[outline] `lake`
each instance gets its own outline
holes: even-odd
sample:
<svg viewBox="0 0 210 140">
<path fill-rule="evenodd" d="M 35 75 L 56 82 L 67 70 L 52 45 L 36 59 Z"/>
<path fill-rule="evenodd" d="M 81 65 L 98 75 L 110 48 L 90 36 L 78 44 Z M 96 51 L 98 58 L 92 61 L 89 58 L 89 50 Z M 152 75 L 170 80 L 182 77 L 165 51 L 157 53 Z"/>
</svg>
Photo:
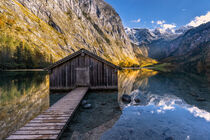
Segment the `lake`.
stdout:
<svg viewBox="0 0 210 140">
<path fill-rule="evenodd" d="M 118 139 L 127 140 L 137 140 L 141 139 L 150 140 L 195 140 L 199 139 L 206 140 L 210 140 L 210 74 L 200 74 L 200 75 L 185 73 L 160 73 L 151 70 L 143 69 L 141 70 L 124 70 L 119 72 L 119 87 L 118 91 L 89 91 L 85 98 L 86 101 L 92 105 L 92 109 L 86 109 L 79 107 L 71 122 L 68 125 L 61 139 L 70 139 L 91 140 L 99 139 L 106 140 L 114 140 Z M 66 94 L 49 94 L 49 78 L 46 72 L 0 72 L 0 139 L 3 139 L 16 130 L 35 117 Z M 122 97 L 125 93 L 131 97 L 131 102 L 123 102 Z"/>
</svg>

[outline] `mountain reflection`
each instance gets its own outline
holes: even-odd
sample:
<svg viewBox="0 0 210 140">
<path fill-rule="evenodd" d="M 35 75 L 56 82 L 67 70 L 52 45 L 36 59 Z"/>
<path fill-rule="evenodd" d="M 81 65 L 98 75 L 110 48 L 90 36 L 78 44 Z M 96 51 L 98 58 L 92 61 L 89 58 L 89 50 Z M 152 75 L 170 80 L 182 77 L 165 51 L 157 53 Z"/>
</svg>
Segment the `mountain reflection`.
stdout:
<svg viewBox="0 0 210 140">
<path fill-rule="evenodd" d="M 142 69 L 140 70 L 125 70 L 119 71 L 118 76 L 118 99 L 120 104 L 122 105 L 121 98 L 123 94 L 132 95 L 130 96 L 135 96 L 136 91 L 137 89 L 141 89 L 143 91 L 147 88 L 149 79 L 149 77 L 156 75 L 159 72 L 147 69 Z"/>
<path fill-rule="evenodd" d="M 152 70 L 142 69 L 140 70 L 124 70 L 119 72 L 119 88 L 118 92 L 108 91 L 90 91 L 84 99 L 93 106 L 89 109 L 85 109 L 81 105 L 78 109 L 61 138 L 64 139 L 100 139 L 104 140 L 127 139 L 137 140 L 142 139 L 151 140 L 178 139 L 197 140 L 195 139 L 209 140 L 210 134 L 210 79 L 210 73 L 201 74 L 199 75 L 187 73 L 159 73 Z M 49 107 L 49 80 L 45 73 L 0 73 L 0 129 L 0 139 L 4 138 L 10 134 Z M 125 103 L 122 101 L 122 97 L 125 93 L 131 97 L 131 103 Z M 135 102 L 137 98 L 141 102 Z"/>
<path fill-rule="evenodd" d="M 143 69 L 142 70 L 136 71 L 121 71 L 119 74 L 119 92 L 118 96 L 119 101 L 123 104 L 121 100 L 120 100 L 122 95 L 124 94 L 128 94 L 129 95 L 133 98 L 138 96 L 138 98 L 142 99 L 140 104 L 142 105 L 146 105 L 153 101 L 157 102 L 159 99 L 161 103 L 167 100 L 176 99 L 177 99 L 181 100 L 187 104 L 192 105 L 194 105 L 200 108 L 205 110 L 210 111 L 210 97 L 209 90 L 210 92 L 209 83 L 210 85 L 209 78 L 210 74 L 208 75 L 206 74 L 200 75 L 181 73 L 158 73 L 154 71 Z M 135 105 L 134 101 L 130 103 Z"/>
<path fill-rule="evenodd" d="M 148 83 L 148 78 L 157 74 L 158 72 L 152 70 L 146 69 L 143 69 L 139 70 L 125 70 L 119 71 L 118 76 L 118 87 L 119 85 L 118 92 L 119 96 L 126 94 L 130 95 L 134 90 L 139 88 L 143 89 L 147 87 Z"/>
<path fill-rule="evenodd" d="M 1 72 L 0 75 L 0 112 L 1 110 L 0 117 L 0 139 L 3 139 L 16 130 L 32 119 L 36 116 L 41 112 L 49 107 L 49 93 L 48 91 L 49 87 L 48 78 L 45 73 L 35 72 L 23 72 L 19 73 L 13 72 Z"/>
<path fill-rule="evenodd" d="M 201 74 L 199 75 L 187 73 L 158 73 L 151 71 L 144 71 L 144 69 L 139 71 L 123 71 L 119 75 L 119 91 L 118 100 L 123 113 L 120 118 L 111 129 L 104 133 L 101 139 L 106 139 L 113 140 L 119 138 L 131 139 L 135 140 L 142 139 L 152 140 L 175 139 L 185 139 L 190 140 L 196 139 L 209 140 L 210 136 L 210 91 L 209 87 L 210 82 L 209 73 Z M 131 97 L 131 103 L 124 103 L 121 98 L 124 93 Z M 137 97 L 141 101 L 138 103 L 134 102 Z"/>
</svg>

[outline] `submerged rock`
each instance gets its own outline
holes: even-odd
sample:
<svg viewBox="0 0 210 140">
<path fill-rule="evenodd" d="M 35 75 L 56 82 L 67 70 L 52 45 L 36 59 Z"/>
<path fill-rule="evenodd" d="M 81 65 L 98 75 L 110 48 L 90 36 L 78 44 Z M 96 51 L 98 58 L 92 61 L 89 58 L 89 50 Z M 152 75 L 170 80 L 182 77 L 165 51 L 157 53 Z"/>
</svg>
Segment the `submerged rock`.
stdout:
<svg viewBox="0 0 210 140">
<path fill-rule="evenodd" d="M 102 102 L 101 105 L 106 105 L 106 103 L 104 102 Z"/>
<path fill-rule="evenodd" d="M 136 103 L 140 103 L 141 101 L 139 98 L 135 98 L 134 100 Z"/>
<path fill-rule="evenodd" d="M 126 94 L 125 93 L 122 97 L 122 101 L 128 103 L 132 102 L 131 101 L 131 96 L 130 96 Z"/>
<path fill-rule="evenodd" d="M 189 94 L 195 97 L 197 97 L 199 96 L 195 93 L 191 93 Z"/>
<path fill-rule="evenodd" d="M 157 134 L 154 130 L 150 129 L 147 130 L 143 133 L 147 136 L 150 136 L 157 135 Z"/>
<path fill-rule="evenodd" d="M 87 104 L 83 105 L 84 110 L 85 109 L 89 109 L 92 108 L 92 105 L 90 104 Z"/>
<path fill-rule="evenodd" d="M 204 98 L 203 98 L 200 97 L 195 100 L 199 101 L 206 101 L 206 99 Z"/>
<path fill-rule="evenodd" d="M 165 138 L 165 140 L 174 140 L 174 138 L 172 137 L 169 137 Z"/>
<path fill-rule="evenodd" d="M 82 100 L 81 104 L 83 105 L 87 104 L 87 100 Z"/>
</svg>

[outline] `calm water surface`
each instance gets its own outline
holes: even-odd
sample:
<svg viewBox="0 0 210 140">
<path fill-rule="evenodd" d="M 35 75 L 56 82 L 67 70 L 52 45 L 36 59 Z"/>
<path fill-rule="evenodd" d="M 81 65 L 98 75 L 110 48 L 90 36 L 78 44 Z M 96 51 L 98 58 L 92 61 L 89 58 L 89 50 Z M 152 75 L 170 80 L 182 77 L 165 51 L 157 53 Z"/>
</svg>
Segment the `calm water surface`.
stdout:
<svg viewBox="0 0 210 140">
<path fill-rule="evenodd" d="M 49 107 L 49 90 L 48 77 L 46 73 L 40 72 L 0 72 L 0 139 L 3 139 L 23 125 L 45 110 Z"/>
<path fill-rule="evenodd" d="M 199 75 L 180 73 L 165 73 L 161 74 L 150 70 L 142 70 L 138 71 L 121 71 L 119 74 L 119 92 L 91 92 L 86 96 L 86 100 L 93 105 L 92 109 L 87 110 L 80 107 L 72 122 L 71 121 L 63 135 L 62 139 L 85 140 L 93 140 L 97 139 L 106 140 L 210 140 L 210 79 L 208 74 Z M 128 104 L 122 102 L 121 98 L 123 94 L 129 94 L 132 98 L 132 102 Z M 135 103 L 135 98 L 140 99 L 140 103 Z"/>
<path fill-rule="evenodd" d="M 150 70 L 126 71 L 128 70 L 119 72 L 119 90 L 115 92 L 111 91 L 89 91 L 85 98 L 92 106 L 91 110 L 80 107 L 76 113 L 73 119 L 69 124 L 62 137 L 62 139 L 89 140 L 101 139 L 104 140 L 137 140 L 141 139 L 146 140 L 210 140 L 210 74 L 204 74 L 200 75 L 181 73 L 158 73 Z M 49 94 L 49 79 L 45 72 L 25 72 L 20 73 L 10 72 L 4 73 L 0 72 L 0 139 L 2 139 L 32 119 L 46 109 L 64 95 L 54 94 Z M 131 96 L 132 100 L 129 104 L 122 102 L 121 98 L 123 94 L 127 94 Z M 135 102 L 136 98 L 140 99 L 140 103 Z"/>
<path fill-rule="evenodd" d="M 128 72 L 128 78 L 123 73 L 120 78 L 125 79 L 125 82 L 120 83 L 121 85 L 121 91 L 118 98 L 120 105 L 122 109 L 122 114 L 113 127 L 106 131 L 101 137 L 102 140 L 109 139 L 130 139 L 161 140 L 173 140 L 171 139 L 180 140 L 210 140 L 210 79 L 208 74 L 202 75 L 198 75 L 179 73 L 172 74 L 172 73 L 157 74 L 151 73 L 151 77 L 143 78 L 144 73 L 140 71 L 141 72 L 136 72 Z M 120 100 L 120 96 L 125 93 L 131 95 L 133 99 L 138 98 L 141 100 L 140 104 L 136 104 L 134 100 L 129 104 L 123 104 Z M 126 85 L 130 85 L 130 90 Z M 135 77 L 134 80 L 129 77 Z"/>
</svg>

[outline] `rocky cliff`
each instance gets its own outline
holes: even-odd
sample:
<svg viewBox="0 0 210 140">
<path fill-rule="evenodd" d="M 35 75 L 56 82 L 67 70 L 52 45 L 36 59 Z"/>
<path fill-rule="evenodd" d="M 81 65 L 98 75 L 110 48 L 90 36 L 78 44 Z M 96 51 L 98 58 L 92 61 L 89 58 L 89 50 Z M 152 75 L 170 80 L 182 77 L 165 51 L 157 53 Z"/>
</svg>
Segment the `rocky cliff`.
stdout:
<svg viewBox="0 0 210 140">
<path fill-rule="evenodd" d="M 1 65 L 7 64 L 11 61 L 16 64 L 17 63 L 24 62 L 24 64 L 31 64 L 31 62 L 38 66 L 44 62 L 54 62 L 82 48 L 85 48 L 115 64 L 127 66 L 136 65 L 140 62 L 136 56 L 144 54 L 140 49 L 136 48 L 138 53 L 135 53 L 132 45 L 124 31 L 120 17 L 110 5 L 101 0 L 47 0 L 43 1 L 33 0 L 0 0 L 0 28 L 1 32 L 0 35 L 2 39 L 0 41 L 1 49 L 0 53 L 4 56 L 1 60 Z M 153 60 L 148 58 L 143 64 L 156 62 Z"/>
</svg>

